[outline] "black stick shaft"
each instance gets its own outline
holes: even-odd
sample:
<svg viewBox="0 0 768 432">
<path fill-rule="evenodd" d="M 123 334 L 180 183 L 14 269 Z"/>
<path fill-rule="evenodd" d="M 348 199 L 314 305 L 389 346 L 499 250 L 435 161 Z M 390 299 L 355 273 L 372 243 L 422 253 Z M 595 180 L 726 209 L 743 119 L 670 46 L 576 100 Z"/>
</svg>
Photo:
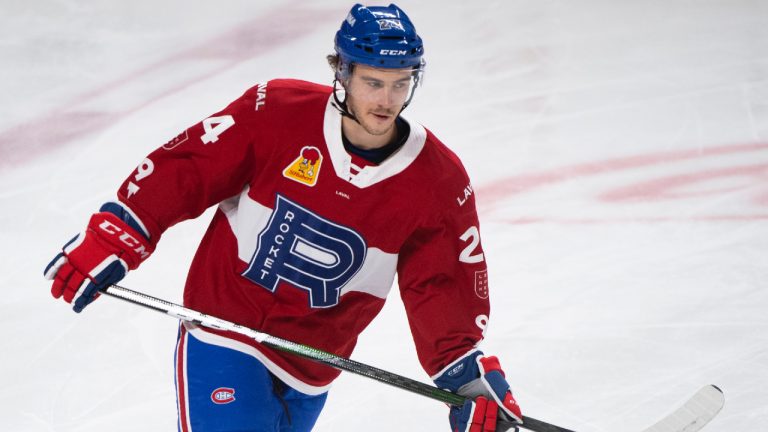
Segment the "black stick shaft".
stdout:
<svg viewBox="0 0 768 432">
<path fill-rule="evenodd" d="M 116 285 L 103 288 L 101 292 L 111 297 L 119 299 L 172 316 L 178 319 L 211 328 L 239 333 L 254 339 L 258 342 L 274 349 L 286 352 L 344 371 L 356 374 L 451 405 L 460 406 L 466 402 L 466 397 L 387 371 L 305 345 L 283 339 L 218 318 L 154 297 Z M 536 432 L 574 432 L 524 415 L 521 427 Z"/>
</svg>

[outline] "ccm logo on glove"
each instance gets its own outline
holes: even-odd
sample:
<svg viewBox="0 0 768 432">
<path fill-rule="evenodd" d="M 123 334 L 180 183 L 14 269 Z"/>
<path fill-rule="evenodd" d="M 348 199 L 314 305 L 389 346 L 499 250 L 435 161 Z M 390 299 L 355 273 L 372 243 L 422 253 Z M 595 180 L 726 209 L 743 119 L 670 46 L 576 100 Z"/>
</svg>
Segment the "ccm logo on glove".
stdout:
<svg viewBox="0 0 768 432">
<path fill-rule="evenodd" d="M 142 261 L 150 255 L 151 252 L 147 251 L 145 245 L 136 238 L 130 234 L 108 220 L 104 219 L 99 225 L 99 229 L 110 235 L 117 236 L 120 242 L 141 256 Z"/>
<path fill-rule="evenodd" d="M 67 243 L 48 265 L 44 272 L 45 277 L 53 282 L 50 293 L 56 298 L 63 298 L 65 302 L 72 303 L 74 312 L 80 312 L 97 298 L 101 289 L 120 281 L 128 271 L 137 268 L 153 251 L 154 245 L 149 239 L 131 227 L 129 223 L 140 226 L 136 220 L 129 217 L 125 213 L 118 215 L 110 211 L 102 211 L 92 216 L 85 231 L 77 235 Z M 116 207 L 108 203 L 101 208 Z"/>
</svg>

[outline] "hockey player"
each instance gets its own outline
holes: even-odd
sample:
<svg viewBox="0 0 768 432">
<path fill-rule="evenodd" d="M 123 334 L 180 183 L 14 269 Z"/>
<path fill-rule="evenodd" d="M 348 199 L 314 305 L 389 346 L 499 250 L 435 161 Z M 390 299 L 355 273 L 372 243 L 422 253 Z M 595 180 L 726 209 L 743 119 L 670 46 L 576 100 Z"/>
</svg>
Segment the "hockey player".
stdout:
<svg viewBox="0 0 768 432">
<path fill-rule="evenodd" d="M 489 315 L 487 273 L 471 184 L 458 158 L 427 129 L 400 116 L 423 78 L 423 43 L 406 14 L 398 6 L 368 7 L 356 4 L 335 36 L 335 54 L 327 57 L 336 75 L 332 87 L 281 78 L 253 87 L 222 110 L 196 124 L 148 155 L 119 188 L 116 201 L 106 203 L 91 217 L 86 230 L 67 243 L 45 270 L 55 298 L 63 297 L 78 313 L 97 298 L 100 289 L 119 280 L 150 256 L 164 231 L 180 221 L 197 217 L 213 204 L 219 206 L 191 264 L 184 292 L 184 306 L 342 356 L 350 356 L 360 334 L 381 309 L 396 276 L 421 365 L 438 386 L 466 396 L 472 401 L 449 410 L 452 431 L 509 430 L 522 417 L 497 359 L 478 350 Z M 246 337 L 184 323 L 180 326 L 175 359 L 179 430 L 310 431 L 324 404 L 329 387 L 340 371 L 264 347 Z"/>
</svg>

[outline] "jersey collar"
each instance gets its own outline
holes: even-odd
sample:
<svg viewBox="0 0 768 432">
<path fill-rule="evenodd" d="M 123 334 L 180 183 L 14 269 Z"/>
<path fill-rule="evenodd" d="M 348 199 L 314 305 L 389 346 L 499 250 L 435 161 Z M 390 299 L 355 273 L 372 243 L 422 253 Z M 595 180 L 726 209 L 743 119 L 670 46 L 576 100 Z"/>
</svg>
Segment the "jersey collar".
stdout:
<svg viewBox="0 0 768 432">
<path fill-rule="evenodd" d="M 360 188 L 364 188 L 385 180 L 398 174 L 410 166 L 422 150 L 426 141 L 426 131 L 423 126 L 403 118 L 410 126 L 410 133 L 406 141 L 401 148 L 380 164 L 375 166 L 366 166 L 356 174 L 353 175 L 351 170 L 352 158 L 345 149 L 342 140 L 342 116 L 334 104 L 333 95 L 330 95 L 327 105 L 324 120 L 324 136 L 333 167 L 338 177 Z"/>
</svg>

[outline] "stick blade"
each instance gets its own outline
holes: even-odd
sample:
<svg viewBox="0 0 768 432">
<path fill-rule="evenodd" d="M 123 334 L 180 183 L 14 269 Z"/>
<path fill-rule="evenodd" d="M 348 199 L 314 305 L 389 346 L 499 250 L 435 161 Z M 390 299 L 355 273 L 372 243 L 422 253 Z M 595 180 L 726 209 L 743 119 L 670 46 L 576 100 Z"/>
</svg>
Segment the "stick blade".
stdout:
<svg viewBox="0 0 768 432">
<path fill-rule="evenodd" d="M 717 387 L 713 385 L 709 385 L 702 388 L 679 408 L 649 428 L 643 430 L 642 432 L 695 432 L 700 430 L 714 418 L 724 406 L 725 400 L 723 392 Z"/>
</svg>

